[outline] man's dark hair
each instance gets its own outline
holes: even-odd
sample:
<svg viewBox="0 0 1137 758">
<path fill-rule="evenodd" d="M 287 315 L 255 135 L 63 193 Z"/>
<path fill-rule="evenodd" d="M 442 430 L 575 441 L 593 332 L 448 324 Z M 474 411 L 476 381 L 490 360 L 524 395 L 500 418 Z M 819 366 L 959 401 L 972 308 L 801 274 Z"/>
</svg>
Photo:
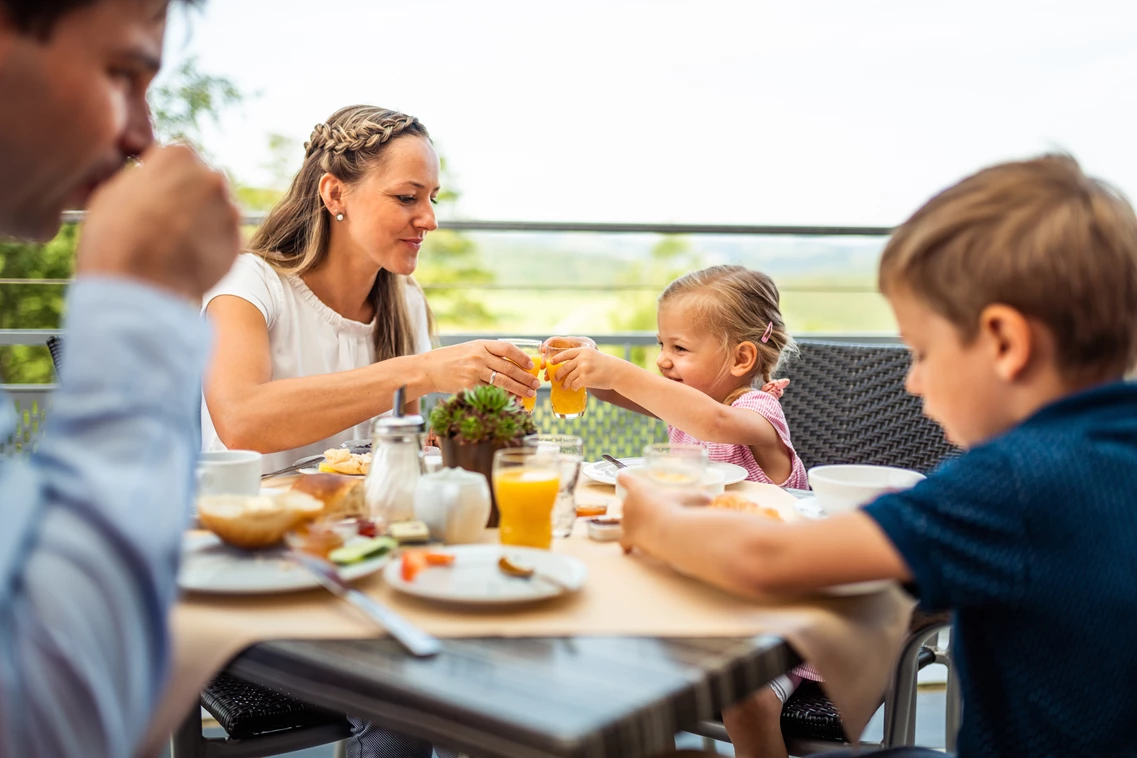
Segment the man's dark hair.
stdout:
<svg viewBox="0 0 1137 758">
<path fill-rule="evenodd" d="M 6 15 L 20 31 L 43 38 L 48 37 L 58 20 L 67 14 L 82 7 L 94 4 L 102 0 L 0 0 L 0 15 Z M 171 2 L 181 2 L 191 5 L 201 2 L 203 0 L 171 0 Z"/>
</svg>

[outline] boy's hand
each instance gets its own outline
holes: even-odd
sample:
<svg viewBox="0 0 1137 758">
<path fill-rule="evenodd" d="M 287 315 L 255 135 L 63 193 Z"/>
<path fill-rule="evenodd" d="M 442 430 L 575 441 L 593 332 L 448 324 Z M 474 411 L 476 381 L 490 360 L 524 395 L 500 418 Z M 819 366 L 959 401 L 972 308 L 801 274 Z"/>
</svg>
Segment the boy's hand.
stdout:
<svg viewBox="0 0 1137 758">
<path fill-rule="evenodd" d="M 560 368 L 556 371 L 554 378 L 566 389 L 577 390 L 585 388 L 598 389 L 613 389 L 618 375 L 630 365 L 624 360 L 602 353 L 595 349 L 586 347 L 564 350 L 548 358 L 550 364 L 560 364 Z"/>
<path fill-rule="evenodd" d="M 623 505 L 621 545 L 626 553 L 636 547 L 652 555 L 661 529 L 668 520 L 677 516 L 685 506 L 700 506 L 708 504 L 710 500 L 707 496 L 696 492 L 681 492 L 654 487 L 635 474 L 625 471 L 618 476 L 620 484 L 627 492 Z"/>
</svg>

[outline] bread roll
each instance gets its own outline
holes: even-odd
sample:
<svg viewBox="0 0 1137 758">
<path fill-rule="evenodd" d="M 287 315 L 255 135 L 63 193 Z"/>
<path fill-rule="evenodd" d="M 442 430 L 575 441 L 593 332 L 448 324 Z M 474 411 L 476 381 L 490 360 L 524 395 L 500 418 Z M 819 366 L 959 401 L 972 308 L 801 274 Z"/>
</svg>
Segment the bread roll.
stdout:
<svg viewBox="0 0 1137 758">
<path fill-rule="evenodd" d="M 325 505 L 319 500 L 300 492 L 284 492 L 272 495 L 212 495 L 199 497 L 197 501 L 198 518 L 202 525 L 228 544 L 247 550 L 253 550 L 267 547 L 280 543 L 285 534 L 305 522 L 321 516 Z"/>
<path fill-rule="evenodd" d="M 292 491 L 307 494 L 324 503 L 324 511 L 320 517 L 326 520 L 340 520 L 348 518 L 365 518 L 367 514 L 363 481 L 350 477 L 333 474 L 314 474 L 300 477 L 293 483 Z"/>
<path fill-rule="evenodd" d="M 779 511 L 773 508 L 761 506 L 736 493 L 726 493 L 716 496 L 710 503 L 709 507 L 719 509 L 751 513 L 775 520 L 782 521 L 783 519 Z"/>
</svg>

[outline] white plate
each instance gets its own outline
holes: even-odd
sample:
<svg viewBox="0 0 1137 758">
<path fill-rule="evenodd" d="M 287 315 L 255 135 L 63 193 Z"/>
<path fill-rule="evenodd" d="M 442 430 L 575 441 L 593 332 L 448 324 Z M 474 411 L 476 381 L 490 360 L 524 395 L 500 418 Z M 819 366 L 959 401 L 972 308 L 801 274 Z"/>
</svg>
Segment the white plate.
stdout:
<svg viewBox="0 0 1137 758">
<path fill-rule="evenodd" d="M 384 578 L 394 589 L 422 598 L 449 603 L 472 605 L 492 605 L 530 603 L 580 590 L 587 579 L 587 568 L 583 562 L 570 556 L 533 548 L 498 545 L 458 545 L 437 550 L 457 557 L 451 566 L 425 567 L 411 583 L 401 579 L 401 561 L 394 561 L 384 570 Z M 517 564 L 536 569 L 536 575 L 528 579 L 508 576 L 500 571 L 496 563 L 504 555 Z M 557 582 L 540 578 L 541 573 L 553 577 Z"/>
<path fill-rule="evenodd" d="M 819 594 L 834 596 L 851 596 L 875 593 L 893 584 L 893 580 L 874 580 L 871 581 L 839 585 L 820 590 Z M 813 520 L 820 520 L 828 517 L 826 513 L 815 496 L 807 496 L 797 500 L 794 505 L 798 514 L 806 519 Z"/>
<path fill-rule="evenodd" d="M 594 481 L 604 484 L 616 485 L 616 475 L 618 470 L 615 465 L 608 461 L 602 460 L 585 465 L 581 472 Z M 724 476 L 724 486 L 733 484 L 743 481 L 747 478 L 747 470 L 741 466 L 729 463 L 712 461 L 708 464 L 710 468 L 721 470 Z M 643 465 L 643 457 L 618 459 L 628 468 L 635 468 Z"/>
<path fill-rule="evenodd" d="M 182 590 L 215 594 L 273 594 L 300 591 L 320 587 L 319 583 L 304 569 L 287 558 L 283 548 L 252 552 L 240 550 L 224 544 L 212 533 L 186 534 L 183 540 L 182 566 L 178 576 L 178 585 Z M 390 561 L 390 553 L 366 561 L 338 568 L 342 576 L 351 582 L 379 571 Z"/>
</svg>

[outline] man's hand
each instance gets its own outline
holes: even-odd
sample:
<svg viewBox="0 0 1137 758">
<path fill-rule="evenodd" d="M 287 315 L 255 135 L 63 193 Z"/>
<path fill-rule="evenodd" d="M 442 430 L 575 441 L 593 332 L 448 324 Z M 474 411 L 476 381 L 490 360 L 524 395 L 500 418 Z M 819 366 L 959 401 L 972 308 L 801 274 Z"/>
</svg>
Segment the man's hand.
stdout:
<svg viewBox="0 0 1137 758">
<path fill-rule="evenodd" d="M 197 302 L 228 271 L 240 249 L 240 213 L 231 200 L 225 176 L 207 167 L 189 147 L 176 145 L 148 150 L 142 157 L 143 166 L 121 172 L 93 194 L 82 230 L 77 257 L 77 274 L 118 276 L 139 280 Z"/>
</svg>

